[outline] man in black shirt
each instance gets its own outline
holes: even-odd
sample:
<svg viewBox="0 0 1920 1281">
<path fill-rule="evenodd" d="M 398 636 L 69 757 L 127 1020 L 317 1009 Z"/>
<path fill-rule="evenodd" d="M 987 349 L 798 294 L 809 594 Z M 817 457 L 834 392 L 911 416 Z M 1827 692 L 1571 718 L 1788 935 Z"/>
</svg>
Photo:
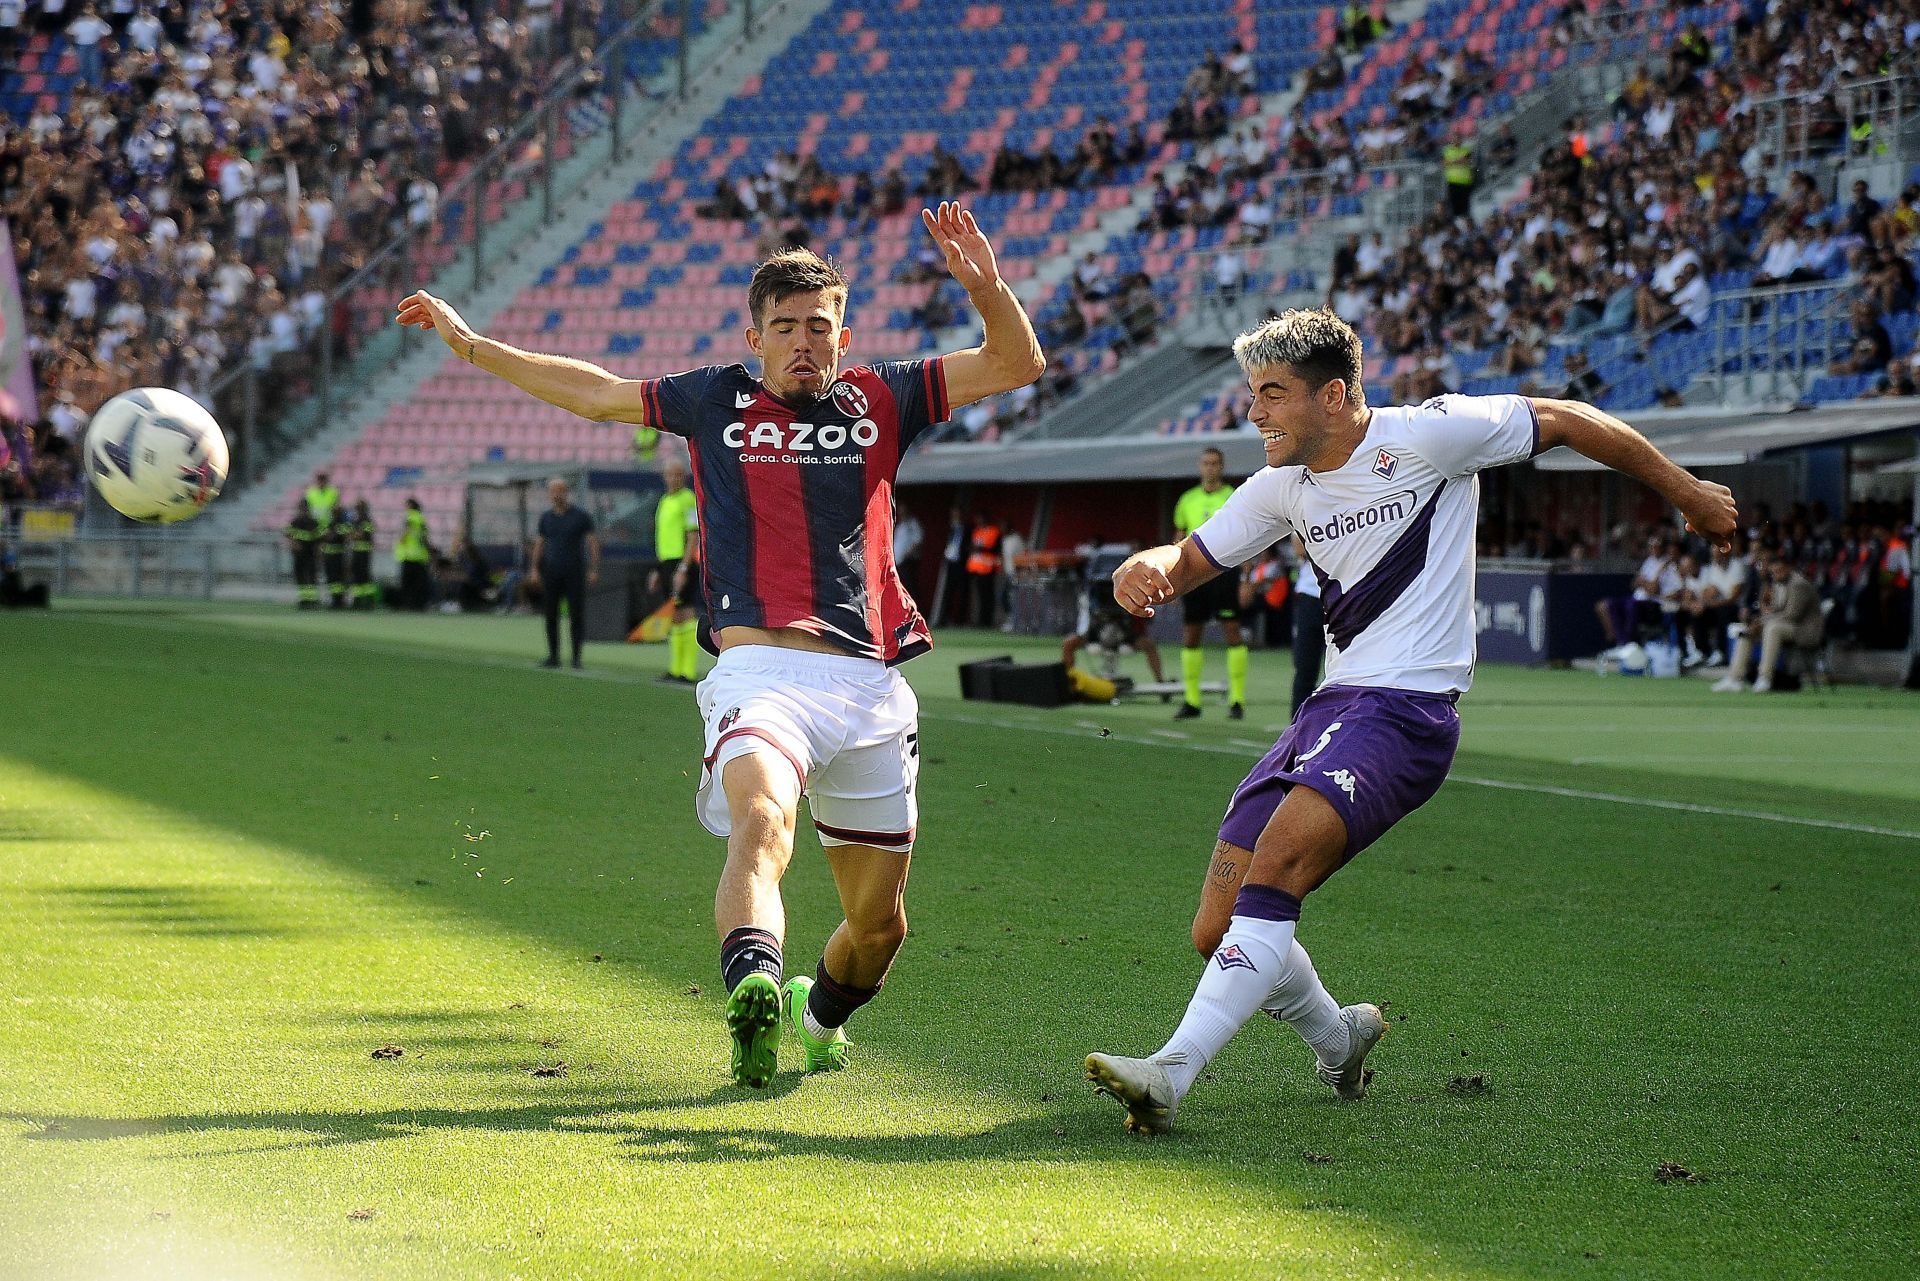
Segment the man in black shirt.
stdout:
<svg viewBox="0 0 1920 1281">
<path fill-rule="evenodd" d="M 559 666 L 559 607 L 564 598 L 568 609 L 572 647 L 572 667 L 581 668 L 584 636 L 586 588 L 597 581 L 600 550 L 592 519 L 585 511 L 571 505 L 567 481 L 557 477 L 548 482 L 552 508 L 539 517 L 530 582 L 542 592 L 549 655 L 541 665 L 552 669 Z"/>
<path fill-rule="evenodd" d="M 1850 354 L 1834 361 L 1828 368 L 1833 375 L 1851 375 L 1877 373 L 1885 370 L 1892 356 L 1892 342 L 1872 303 L 1864 299 L 1856 299 L 1851 305 L 1851 319 L 1854 341 Z"/>
</svg>

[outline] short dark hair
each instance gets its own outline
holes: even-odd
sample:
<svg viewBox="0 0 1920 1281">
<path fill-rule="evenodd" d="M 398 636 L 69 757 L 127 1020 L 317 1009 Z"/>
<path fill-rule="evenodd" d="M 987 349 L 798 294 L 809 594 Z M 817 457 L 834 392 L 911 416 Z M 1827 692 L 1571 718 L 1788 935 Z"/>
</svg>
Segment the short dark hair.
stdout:
<svg viewBox="0 0 1920 1281">
<path fill-rule="evenodd" d="M 1283 365 L 1305 381 L 1310 392 L 1316 392 L 1334 378 L 1344 379 L 1349 399 L 1362 399 L 1362 343 L 1357 333 L 1331 309 L 1292 309 L 1241 335 L 1234 343 L 1234 353 L 1244 372 L 1250 376 L 1260 369 Z"/>
<path fill-rule="evenodd" d="M 1200 456 L 1203 459 L 1212 456 L 1224 463 L 1224 453 L 1220 448 L 1213 446 L 1208 446 L 1202 449 Z"/>
<path fill-rule="evenodd" d="M 804 248 L 794 248 L 775 254 L 759 264 L 752 275 L 748 292 L 749 309 L 754 327 L 759 329 L 767 311 L 792 295 L 823 290 L 837 292 L 843 313 L 848 293 L 848 282 L 833 261 Z"/>
</svg>

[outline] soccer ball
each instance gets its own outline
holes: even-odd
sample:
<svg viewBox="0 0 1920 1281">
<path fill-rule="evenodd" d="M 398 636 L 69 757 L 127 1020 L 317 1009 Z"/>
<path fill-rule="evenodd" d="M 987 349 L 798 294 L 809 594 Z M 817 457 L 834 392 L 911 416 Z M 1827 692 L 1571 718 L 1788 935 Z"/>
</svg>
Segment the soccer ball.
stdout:
<svg viewBox="0 0 1920 1281">
<path fill-rule="evenodd" d="M 210 413 L 184 394 L 166 388 L 140 388 L 115 396 L 94 414 L 85 433 L 84 454 L 86 468 L 101 496 L 117 511 L 134 520 L 164 525 L 192 518 L 221 491 L 229 471 L 229 448 L 223 432 Z"/>
</svg>

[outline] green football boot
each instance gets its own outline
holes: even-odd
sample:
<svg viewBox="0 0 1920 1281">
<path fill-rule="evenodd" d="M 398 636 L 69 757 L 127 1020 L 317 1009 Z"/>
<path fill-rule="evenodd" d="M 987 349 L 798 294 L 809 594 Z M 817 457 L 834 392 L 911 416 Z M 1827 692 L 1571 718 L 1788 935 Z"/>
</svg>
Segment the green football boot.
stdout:
<svg viewBox="0 0 1920 1281">
<path fill-rule="evenodd" d="M 848 1064 L 852 1046 L 843 1029 L 835 1029 L 830 1039 L 821 1039 L 807 1032 L 802 1015 L 814 984 L 812 978 L 796 976 L 786 981 L 781 996 L 787 1024 L 804 1049 L 806 1072 L 843 1070 Z"/>
<path fill-rule="evenodd" d="M 757 971 L 746 975 L 733 990 L 727 1002 L 726 1016 L 732 1040 L 731 1072 L 735 1083 L 748 1088 L 761 1089 L 771 1084 L 777 1070 L 777 1055 L 780 1036 L 780 989 L 770 976 Z"/>
</svg>

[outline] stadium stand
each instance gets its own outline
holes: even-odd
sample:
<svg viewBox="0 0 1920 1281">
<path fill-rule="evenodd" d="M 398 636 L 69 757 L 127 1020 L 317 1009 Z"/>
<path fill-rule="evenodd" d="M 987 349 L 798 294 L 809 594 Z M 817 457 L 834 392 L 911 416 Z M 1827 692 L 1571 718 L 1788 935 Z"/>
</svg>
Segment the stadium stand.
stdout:
<svg viewBox="0 0 1920 1281">
<path fill-rule="evenodd" d="M 1693 378 L 1737 375 L 1790 370 L 1805 401 L 1844 399 L 1890 388 L 1889 356 L 1911 349 L 1917 328 L 1913 258 L 1916 188 L 1883 203 L 1854 182 L 1842 200 L 1827 195 L 1843 164 L 1875 160 L 1874 116 L 1885 114 L 1889 80 L 1849 90 L 1845 83 L 1910 69 L 1916 28 L 1893 10 L 1856 25 L 1847 21 L 1856 5 L 1776 3 L 1755 18 L 1735 5 L 1670 12 L 1671 55 L 1665 68 L 1638 68 L 1604 113 L 1578 117 L 1541 159 L 1524 191 L 1510 205 L 1475 223 L 1434 211 L 1371 269 L 1332 273 L 1329 305 L 1366 329 L 1376 380 L 1398 399 L 1418 399 L 1437 390 L 1571 392 L 1619 411 L 1677 402 Z M 1224 388 L 1162 426 L 1172 434 L 1210 430 L 1222 420 Z M 1791 103 L 1797 116 L 1775 132 L 1766 113 Z M 1789 175 L 1777 194 L 1768 175 Z"/>
<path fill-rule="evenodd" d="M 843 261 L 854 283 L 852 310 L 862 360 L 911 353 L 927 342 L 930 296 L 950 291 L 935 275 L 913 203 L 949 189 L 959 168 L 971 187 L 1003 146 L 1026 152 L 1084 140 L 1123 84 L 1113 131 L 1143 138 L 1147 158 L 1117 166 L 1106 185 L 974 194 L 970 202 L 997 237 L 1004 273 L 1016 283 L 1131 197 L 1153 166 L 1191 157 L 1198 143 L 1165 139 L 1166 119 L 1211 51 L 1229 51 L 1233 41 L 1280 52 L 1256 56 L 1248 70 L 1258 82 L 1285 81 L 1312 53 L 1286 34 L 1303 10 L 1257 11 L 1251 0 L 1204 12 L 1162 0 L 1096 0 L 1080 6 L 1086 41 L 1058 43 L 1059 6 L 1034 3 L 964 9 L 897 3 L 866 10 L 836 6 L 793 42 L 784 61 L 822 78 L 844 73 L 860 85 L 823 102 L 816 79 L 747 84 L 677 155 L 643 180 L 509 308 L 492 327 L 505 340 L 593 358 L 620 372 L 639 375 L 676 369 L 732 349 L 750 266 L 771 247 L 803 240 Z M 376 507 L 397 510 L 402 486 L 480 459 L 625 458 L 624 438 L 535 403 L 497 383 L 451 365 L 334 460 L 333 473 L 353 489 L 370 488 Z M 716 193 L 744 183 L 771 207 L 748 236 Z M 425 483 L 417 491 L 435 521 L 454 519 L 455 486 Z M 1094 358 L 1072 352 L 1059 377 L 1079 378 Z M 852 203 L 863 173 L 874 196 L 864 207 Z M 1234 101 L 1229 116 L 1251 110 L 1251 96 Z M 837 194 L 814 194 L 826 178 Z"/>
<path fill-rule="evenodd" d="M 793 43 L 790 61 L 820 76 L 850 71 L 860 84 L 828 103 L 809 87 L 751 83 L 528 290 L 494 327 L 503 339 L 590 357 L 633 376 L 672 370 L 706 357 L 740 328 L 740 292 L 754 259 L 781 243 L 808 243 L 849 265 L 862 359 L 921 351 L 960 306 L 921 238 L 909 204 L 962 190 L 997 237 L 1004 273 L 1018 283 L 1156 184 L 1165 189 L 1151 224 L 1116 235 L 1035 310 L 1057 364 L 1044 389 L 977 412 L 957 430 L 982 434 L 1111 369 L 1203 290 L 1197 275 L 1271 206 L 1274 233 L 1295 234 L 1305 219 L 1357 214 L 1359 192 L 1411 155 L 1424 167 L 1440 139 L 1507 105 L 1565 51 L 1493 75 L 1484 59 L 1503 49 L 1520 54 L 1556 12 L 1548 3 L 1446 0 L 1359 54 L 1351 79 L 1287 120 L 1259 121 L 1260 93 L 1292 82 L 1343 39 L 1328 6 L 1257 8 L 1247 0 L 1207 13 L 1157 0 L 1094 0 L 1081 16 L 1087 40 L 1046 46 L 1059 21 L 1058 5 L 974 5 L 961 12 L 900 2 L 873 11 L 836 7 Z M 334 472 L 357 486 L 411 485 L 471 459 L 621 458 L 627 442 L 451 365 L 334 461 Z M 1292 147 L 1301 125 L 1336 133 L 1392 101 L 1421 118 L 1369 172 L 1331 142 Z M 436 518 L 451 519 L 454 489 L 420 491 Z M 1249 275 L 1239 287 L 1260 292 L 1307 284 Z"/>
<path fill-rule="evenodd" d="M 441 253 L 456 253 L 463 210 L 440 207 L 439 192 L 485 151 L 621 12 L 594 4 L 567 7 L 508 5 L 488 14 L 441 0 L 387 0 L 377 5 L 310 5 L 281 0 L 232 13 L 168 0 L 115 16 L 91 50 L 75 50 L 90 16 L 24 38 L 0 85 L 0 207 L 15 231 L 35 372 L 53 434 L 67 439 L 101 401 L 132 385 L 171 385 L 203 398 L 218 371 L 246 358 L 291 373 L 325 328 L 343 343 L 353 336 L 327 308 L 326 289 L 351 273 L 403 225 L 442 221 Z M 630 45 L 629 75 L 652 75 L 674 44 L 665 23 L 658 39 Z M 591 101 L 581 100 L 560 135 L 561 149 L 596 122 Z M 490 204 L 512 198 L 511 184 L 494 184 Z"/>
</svg>

